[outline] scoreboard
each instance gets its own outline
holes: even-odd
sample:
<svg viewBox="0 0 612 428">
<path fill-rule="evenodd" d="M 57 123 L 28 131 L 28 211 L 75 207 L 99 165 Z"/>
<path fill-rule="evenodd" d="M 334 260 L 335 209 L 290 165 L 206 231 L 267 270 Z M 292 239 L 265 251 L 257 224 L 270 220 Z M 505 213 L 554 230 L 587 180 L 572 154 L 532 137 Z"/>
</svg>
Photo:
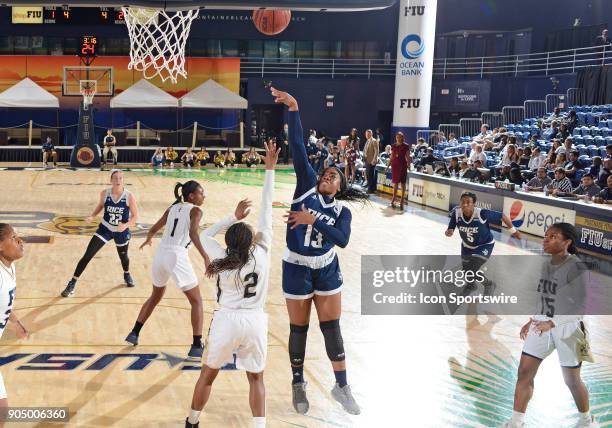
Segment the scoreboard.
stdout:
<svg viewBox="0 0 612 428">
<path fill-rule="evenodd" d="M 125 23 L 124 14 L 121 8 L 105 7 L 71 7 L 67 6 L 55 7 L 41 7 L 31 6 L 15 7 L 14 5 L 12 12 L 12 24 L 43 24 L 76 25 L 86 26 L 93 25 L 112 25 Z"/>
</svg>

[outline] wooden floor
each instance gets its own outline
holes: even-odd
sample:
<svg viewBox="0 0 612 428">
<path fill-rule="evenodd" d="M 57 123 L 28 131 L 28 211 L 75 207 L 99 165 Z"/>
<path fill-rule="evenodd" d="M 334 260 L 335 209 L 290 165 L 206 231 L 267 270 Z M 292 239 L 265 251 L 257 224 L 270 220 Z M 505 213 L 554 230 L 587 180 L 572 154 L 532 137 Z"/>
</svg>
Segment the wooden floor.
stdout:
<svg viewBox="0 0 612 428">
<path fill-rule="evenodd" d="M 74 298 L 59 297 L 96 226 L 83 223 L 97 201 L 98 192 L 109 183 L 109 172 L 52 170 L 46 171 L 0 171 L 0 221 L 13 223 L 22 237 L 51 237 L 48 243 L 27 244 L 25 257 L 17 263 L 18 282 L 15 311 L 32 334 L 27 341 L 18 340 L 8 327 L 1 341 L 1 367 L 11 406 L 68 406 L 71 414 L 70 426 L 95 427 L 181 427 L 188 410 L 199 368 L 182 361 L 191 341 L 188 300 L 173 286 L 169 286 L 164 299 L 142 331 L 138 348 L 127 347 L 123 340 L 132 327 L 140 307 L 151 291 L 150 270 L 155 247 L 138 251 L 145 230 L 154 223 L 173 200 L 173 183 L 188 176 L 200 180 L 205 187 L 204 222 L 209 224 L 229 213 L 240 199 L 248 197 L 254 200 L 255 213 L 249 220 L 255 224 L 260 201 L 261 174 L 250 171 L 128 172 L 124 180 L 139 202 L 140 225 L 130 245 L 131 271 L 138 286 L 129 290 L 123 286 L 121 269 L 114 245 L 107 245 L 91 263 L 79 281 Z M 497 425 L 510 415 L 517 362 L 522 347 L 518 334 L 525 317 L 506 317 L 495 323 L 484 320 L 468 324 L 465 317 L 361 316 L 360 311 L 360 255 L 365 254 L 458 254 L 460 238 L 444 238 L 445 225 L 432 214 L 412 206 L 404 215 L 391 211 L 381 199 L 366 207 L 353 207 L 353 233 L 348 248 L 338 252 L 344 277 L 342 327 L 346 346 L 349 382 L 363 410 L 360 416 L 348 416 L 330 396 L 334 380 L 315 316 L 309 333 L 305 375 L 309 384 L 310 414 L 297 415 L 291 407 L 291 376 L 287 354 L 288 320 L 281 288 L 281 257 L 285 239 L 281 208 L 274 210 L 274 245 L 269 298 L 266 309 L 269 314 L 269 352 L 265 377 L 267 390 L 267 419 L 269 427 L 468 427 Z M 528 427 L 570 427 L 576 411 L 568 390 L 564 387 L 556 355 L 543 363 L 527 418 Z M 593 410 L 607 426 L 612 426 L 612 329 L 610 317 L 589 317 L 596 364 L 587 364 L 582 372 L 592 393 Z M 244 372 L 228 370 L 221 372 L 201 421 L 201 427 L 249 427 L 248 387 Z M 290 202 L 294 179 L 290 173 L 278 173 L 274 200 L 279 207 Z M 201 289 L 205 302 L 205 333 L 214 309 L 214 282 L 202 279 Z M 495 254 L 524 254 L 526 250 L 498 241 Z M 190 255 L 200 277 L 204 267 L 194 249 Z M 75 361 L 73 370 L 57 370 L 65 361 Z M 149 354 L 138 357 L 102 357 L 108 354 Z M 62 426 L 24 423 L 15 426 Z M 74 354 L 66 356 L 40 354 Z"/>
</svg>

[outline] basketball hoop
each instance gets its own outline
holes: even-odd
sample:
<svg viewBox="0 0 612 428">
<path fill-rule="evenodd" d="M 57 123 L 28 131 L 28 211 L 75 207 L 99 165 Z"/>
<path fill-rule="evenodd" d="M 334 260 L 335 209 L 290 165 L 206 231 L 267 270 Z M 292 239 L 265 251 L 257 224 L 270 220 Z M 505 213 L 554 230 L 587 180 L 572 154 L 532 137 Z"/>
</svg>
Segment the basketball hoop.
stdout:
<svg viewBox="0 0 612 428">
<path fill-rule="evenodd" d="M 185 69 L 185 49 L 190 30 L 191 23 L 198 15 L 200 9 L 186 10 L 181 10 L 174 12 L 158 9 L 151 9 L 136 7 L 122 7 L 130 39 L 130 61 L 128 68 L 142 72 L 145 79 L 151 79 L 158 76 L 164 81 L 169 80 L 176 85 L 178 76 L 187 77 L 187 73 Z"/>
<path fill-rule="evenodd" d="M 97 85 L 97 80 L 80 80 L 80 92 L 83 97 L 83 101 L 85 108 L 93 103 L 93 99 L 96 93 Z"/>
</svg>

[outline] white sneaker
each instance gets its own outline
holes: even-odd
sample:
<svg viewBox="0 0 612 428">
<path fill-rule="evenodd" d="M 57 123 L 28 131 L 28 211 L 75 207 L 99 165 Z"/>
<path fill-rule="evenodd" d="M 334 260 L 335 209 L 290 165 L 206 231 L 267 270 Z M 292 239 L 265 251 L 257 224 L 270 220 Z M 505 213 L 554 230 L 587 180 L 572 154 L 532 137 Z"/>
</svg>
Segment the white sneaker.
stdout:
<svg viewBox="0 0 612 428">
<path fill-rule="evenodd" d="M 593 415 L 591 415 L 591 420 L 586 422 L 580 421 L 575 425 L 575 428 L 599 428 L 600 426 Z"/>
<path fill-rule="evenodd" d="M 349 385 L 345 385 L 342 389 L 337 382 L 331 392 L 333 398 L 341 404 L 346 412 L 353 415 L 360 415 L 360 408 L 356 402 L 353 396 Z"/>
<path fill-rule="evenodd" d="M 500 426 L 499 428 L 524 428 L 526 424 L 522 423 L 516 423 L 511 421 L 513 420 L 509 420 Z"/>
</svg>

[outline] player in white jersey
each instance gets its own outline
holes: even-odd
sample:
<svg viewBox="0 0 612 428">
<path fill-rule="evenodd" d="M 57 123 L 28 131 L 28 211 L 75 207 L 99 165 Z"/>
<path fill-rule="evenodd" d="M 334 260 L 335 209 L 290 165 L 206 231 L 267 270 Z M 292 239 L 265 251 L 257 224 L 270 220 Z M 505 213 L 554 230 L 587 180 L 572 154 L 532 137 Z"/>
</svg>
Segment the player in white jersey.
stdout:
<svg viewBox="0 0 612 428">
<path fill-rule="evenodd" d="M 152 239 L 161 228 L 166 226 L 160 244 L 155 253 L 152 265 L 152 277 L 153 285 L 152 294 L 143 305 L 133 329 L 125 339 L 136 347 L 141 329 L 165 293 L 167 283 L 171 277 L 177 286 L 183 291 L 191 306 L 191 320 L 193 331 L 193 342 L 188 354 L 191 359 L 201 359 L 203 348 L 201 340 L 203 323 L 203 306 L 197 277 L 192 266 L 188 251 L 192 242 L 204 260 L 206 267 L 208 263 L 208 257 L 201 243 L 199 235 L 199 227 L 202 216 L 202 211 L 199 207 L 204 203 L 205 195 L 202 186 L 195 181 L 191 180 L 183 184 L 177 183 L 174 192 L 176 201 L 150 229 L 145 242 L 141 245 L 140 249 L 152 243 Z"/>
<path fill-rule="evenodd" d="M 207 276 L 217 275 L 217 300 L 221 308 L 214 313 L 207 339 L 207 358 L 195 387 L 190 413 L 184 425 L 188 428 L 199 427 L 199 415 L 209 398 L 213 383 L 220 369 L 226 364 L 235 361 L 232 354 L 236 353 L 236 367 L 245 370 L 250 387 L 249 400 L 253 417 L 253 428 L 265 427 L 265 389 L 263 377 L 267 353 L 268 320 L 264 308 L 268 289 L 272 235 L 272 202 L 274 183 L 274 168 L 279 154 L 274 143 L 268 143 L 266 147 L 265 165 L 266 169 L 258 229 L 256 234 L 249 225 L 241 221 L 249 214 L 251 202 L 246 199 L 239 203 L 234 213 L 204 231 L 201 236 L 203 245 L 211 260 L 206 272 Z M 227 228 L 224 249 L 213 237 Z"/>
<path fill-rule="evenodd" d="M 592 428 L 600 426 L 590 412 L 588 391 L 580 376 L 582 361 L 592 361 L 583 320 L 585 289 L 585 278 L 589 272 L 575 255 L 578 236 L 576 229 L 570 223 L 555 223 L 546 230 L 543 245 L 544 252 L 551 255 L 551 259 L 543 267 L 538 286 L 540 297 L 537 314 L 530 319 L 521 329 L 520 336 L 525 341 L 518 370 L 518 378 L 515 390 L 513 417 L 501 426 L 505 428 L 519 428 L 525 426 L 524 417 L 534 390 L 534 380 L 541 362 L 556 349 L 558 354 L 565 382 L 570 390 L 580 414 L 575 428 Z"/>
<path fill-rule="evenodd" d="M 16 281 L 16 275 L 14 262 L 23 257 L 24 253 L 23 241 L 17 235 L 13 228 L 9 225 L 5 223 L 0 223 L 0 337 L 1 337 L 8 322 L 11 321 L 15 327 L 16 333 L 19 338 L 24 338 L 28 336 L 28 332 L 18 319 L 16 315 L 12 310 L 15 301 Z M 7 395 L 2 376 L 0 375 L 0 415 L 5 415 L 8 405 Z M 0 419 L 0 427 L 4 426 Z"/>
</svg>

